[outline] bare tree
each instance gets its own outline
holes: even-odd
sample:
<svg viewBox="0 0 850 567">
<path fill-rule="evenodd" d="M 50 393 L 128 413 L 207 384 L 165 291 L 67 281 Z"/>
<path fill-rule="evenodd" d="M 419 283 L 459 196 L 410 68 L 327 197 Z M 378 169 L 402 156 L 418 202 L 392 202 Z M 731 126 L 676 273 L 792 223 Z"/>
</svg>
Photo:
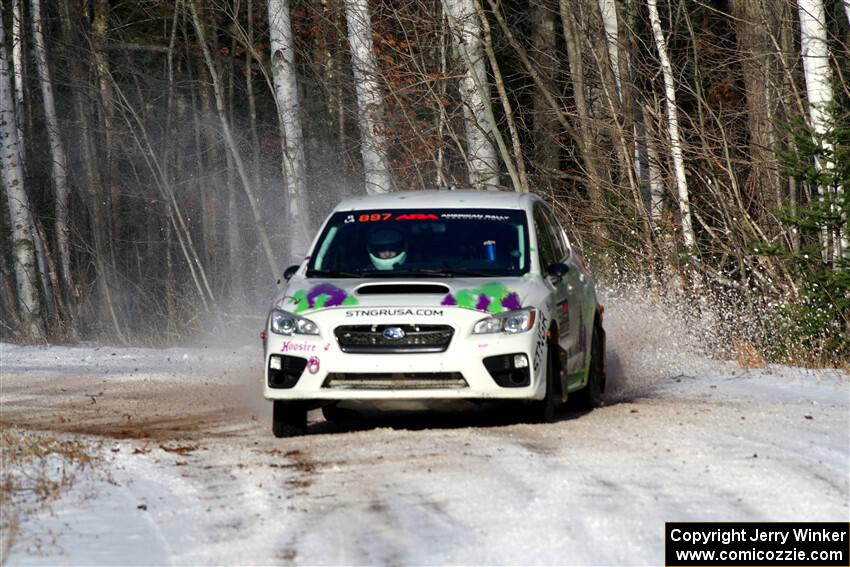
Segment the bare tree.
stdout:
<svg viewBox="0 0 850 567">
<path fill-rule="evenodd" d="M 198 10 L 195 4 L 197 0 L 188 0 L 189 5 L 195 29 L 213 85 L 216 107 L 225 141 L 228 149 L 231 153 L 242 185 L 255 221 L 261 245 L 274 278 L 278 277 L 281 273 L 261 212 L 260 206 L 250 181 L 242 158 L 231 130 L 225 107 L 224 94 L 219 74 L 207 43 L 203 24 L 198 15 Z"/>
<path fill-rule="evenodd" d="M 489 82 L 487 77 L 482 40 L 482 27 L 473 0 L 444 0 L 443 5 L 452 33 L 455 48 L 466 71 L 459 84 L 465 121 L 470 185 L 479 188 L 491 188 L 499 185 L 499 175 L 498 160 L 493 142 L 494 132 L 493 120 L 488 114 L 490 102 Z"/>
<path fill-rule="evenodd" d="M 672 65 L 671 65 L 657 7 L 657 0 L 647 0 L 652 28 L 664 80 L 667 114 L 667 125 L 678 196 L 678 202 L 681 219 L 682 233 L 685 247 L 689 250 L 695 249 L 696 241 L 692 221 L 690 201 L 679 130 L 678 111 Z"/>
<path fill-rule="evenodd" d="M 64 145 L 58 119 L 53 92 L 53 85 L 47 58 L 47 50 L 44 39 L 40 0 L 30 0 L 33 40 L 33 49 L 38 71 L 51 156 L 51 168 L 54 186 L 55 237 L 59 260 L 59 274 L 63 300 L 70 310 L 75 303 L 72 296 L 73 283 L 71 268 L 69 237 L 70 233 L 68 203 L 69 203 L 68 168 Z M 75 329 L 75 323 L 72 313 L 66 313 L 69 329 Z"/>
<path fill-rule="evenodd" d="M 379 81 L 378 67 L 373 52 L 372 27 L 367 0 L 345 0 L 345 8 L 358 108 L 357 112 L 360 134 L 365 183 L 367 193 L 382 193 L 392 191 L 393 185 L 387 154 L 389 143 L 383 130 L 382 118 L 385 114 L 383 98 Z"/>
<path fill-rule="evenodd" d="M 816 136 L 823 136 L 830 125 L 829 108 L 833 100 L 832 73 L 830 69 L 826 21 L 823 0 L 798 0 L 801 38 L 801 49 L 808 100 L 810 125 Z M 835 234 L 827 234 L 826 227 L 821 230 L 821 241 L 823 262 L 835 261 L 840 258 L 850 259 L 850 243 L 845 220 L 843 231 Z M 819 169 L 832 169 L 833 163 L 822 163 L 816 159 L 815 167 Z M 819 185 L 817 189 L 823 199 L 832 189 Z M 825 140 L 823 142 L 827 150 L 832 150 L 831 143 Z"/>
<path fill-rule="evenodd" d="M 33 340 L 44 340 L 45 334 L 40 317 L 41 308 L 37 288 L 36 259 L 31 229 L 30 204 L 24 185 L 23 171 L 20 161 L 19 143 L 15 115 L 15 107 L 11 77 L 12 68 L 7 57 L 4 24 L 0 20 L 0 144 L 0 161 L 12 236 L 12 249 L 14 260 L 18 314 L 23 326 L 24 334 Z"/>
<path fill-rule="evenodd" d="M 559 69 L 559 54 L 557 50 L 556 20 L 557 6 L 555 0 L 539 0 L 532 5 L 532 34 L 533 56 L 539 62 L 541 79 L 547 90 L 554 91 Z M 556 139 L 558 125 L 541 90 L 536 88 L 532 96 L 533 157 L 534 165 L 540 170 L 543 176 L 550 175 L 559 169 L 560 149 Z"/>
<path fill-rule="evenodd" d="M 586 97 L 585 74 L 576 16 L 567 0 L 560 0 L 559 7 L 569 63 L 571 86 L 579 120 L 578 133 L 576 139 L 588 179 L 588 194 L 595 236 L 603 239 L 607 237 L 607 230 L 601 222 L 604 215 L 603 172 L 599 162 L 599 155 L 591 122 L 590 111 Z"/>
<path fill-rule="evenodd" d="M 12 64 L 14 72 L 15 114 L 17 122 L 17 128 L 21 163 L 25 163 L 25 148 L 23 126 L 25 111 L 24 66 L 23 61 L 24 45 L 23 0 L 13 0 L 12 39 Z"/>
<path fill-rule="evenodd" d="M 277 109 L 281 132 L 282 150 L 282 167 L 287 198 L 290 233 L 290 256 L 292 261 L 303 256 L 309 245 L 310 214 L 307 196 L 304 145 L 301 121 L 301 110 L 295 64 L 295 55 L 289 13 L 289 0 L 268 0 L 269 31 L 271 40 L 271 63 Z"/>
</svg>

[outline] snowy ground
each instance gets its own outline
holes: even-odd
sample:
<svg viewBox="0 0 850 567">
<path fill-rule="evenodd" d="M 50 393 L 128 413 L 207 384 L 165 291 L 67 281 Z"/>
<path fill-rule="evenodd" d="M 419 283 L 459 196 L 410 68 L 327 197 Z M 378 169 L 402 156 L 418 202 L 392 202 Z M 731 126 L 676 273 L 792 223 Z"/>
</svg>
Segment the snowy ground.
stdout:
<svg viewBox="0 0 850 567">
<path fill-rule="evenodd" d="M 392 414 L 334 427 L 312 413 L 309 437 L 281 440 L 271 437 L 268 404 L 260 399 L 259 346 L 154 350 L 101 347 L 19 347 L 1 344 L 0 429 L 7 431 L 45 431 L 86 441 L 101 462 L 77 474 L 76 482 L 46 509 L 23 516 L 6 564 L 490 564 L 663 565 L 663 522 L 678 520 L 847 520 L 850 477 L 850 379 L 842 371 L 774 367 L 752 370 L 695 356 L 677 330 L 649 332 L 638 327 L 653 322 L 640 315 L 628 333 L 614 325 L 609 358 L 615 395 L 611 404 L 587 414 L 565 413 L 555 424 L 511 424 L 493 409 L 459 414 Z"/>
</svg>

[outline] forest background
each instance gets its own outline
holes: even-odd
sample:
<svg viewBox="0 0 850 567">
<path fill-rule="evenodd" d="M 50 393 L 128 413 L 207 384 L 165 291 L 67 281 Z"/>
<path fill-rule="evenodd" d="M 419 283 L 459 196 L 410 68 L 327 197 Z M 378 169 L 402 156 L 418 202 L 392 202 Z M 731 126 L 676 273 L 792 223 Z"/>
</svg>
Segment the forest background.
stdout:
<svg viewBox="0 0 850 567">
<path fill-rule="evenodd" d="M 550 203 L 603 282 L 662 298 L 683 317 L 712 316 L 716 349 L 786 362 L 845 366 L 850 358 L 850 197 L 850 0 L 47 0 L 4 0 L 0 33 L 0 157 L 3 185 L 0 221 L 0 339 L 28 342 L 93 340 L 116 343 L 170 344 L 209 330 L 224 330 L 263 311 L 285 267 L 301 259 L 318 224 L 341 197 L 356 194 L 451 186 L 538 193 Z"/>
</svg>

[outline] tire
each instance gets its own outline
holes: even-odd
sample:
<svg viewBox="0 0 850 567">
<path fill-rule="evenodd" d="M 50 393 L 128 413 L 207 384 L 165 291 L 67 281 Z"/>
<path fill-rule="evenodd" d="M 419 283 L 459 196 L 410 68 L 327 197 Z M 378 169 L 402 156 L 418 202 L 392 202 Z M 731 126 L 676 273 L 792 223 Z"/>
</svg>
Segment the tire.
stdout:
<svg viewBox="0 0 850 567">
<path fill-rule="evenodd" d="M 547 348 L 546 389 L 546 394 L 542 400 L 532 402 L 529 410 L 528 421 L 535 423 L 550 423 L 554 421 L 557 409 L 560 405 L 560 396 L 558 382 L 558 378 L 559 364 L 555 348 L 550 344 Z"/>
<path fill-rule="evenodd" d="M 603 392 L 604 388 L 604 380 L 602 360 L 603 353 L 602 351 L 600 335 L 598 326 L 594 324 L 593 332 L 591 342 L 590 364 L 588 371 L 588 380 L 586 386 L 571 396 L 571 402 L 574 402 L 574 408 L 582 410 L 591 410 L 601 405 L 604 400 Z"/>
<path fill-rule="evenodd" d="M 307 411 L 305 406 L 299 402 L 280 400 L 273 400 L 273 407 L 272 431 L 275 437 L 280 438 L 293 437 L 306 435 L 307 431 Z"/>
</svg>

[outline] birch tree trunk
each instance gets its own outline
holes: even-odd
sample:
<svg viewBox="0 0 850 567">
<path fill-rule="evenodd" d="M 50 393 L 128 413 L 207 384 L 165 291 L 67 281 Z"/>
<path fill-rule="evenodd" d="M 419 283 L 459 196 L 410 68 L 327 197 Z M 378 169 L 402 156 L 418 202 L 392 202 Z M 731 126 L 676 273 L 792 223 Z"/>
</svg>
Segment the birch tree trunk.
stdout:
<svg viewBox="0 0 850 567">
<path fill-rule="evenodd" d="M 607 48 L 609 61 L 616 85 L 617 96 L 622 102 L 622 88 L 620 67 L 619 63 L 618 26 L 617 10 L 615 0 L 598 0 L 599 11 L 603 26 Z"/>
<path fill-rule="evenodd" d="M 650 216 L 653 224 L 653 228 L 657 233 L 662 230 L 663 220 L 663 216 L 665 211 L 663 178 L 661 171 L 661 164 L 654 137 L 654 132 L 651 131 L 647 122 L 646 135 L 646 141 L 648 157 L 648 163 L 650 194 Z"/>
<path fill-rule="evenodd" d="M 50 149 L 54 191 L 55 236 L 59 260 L 60 282 L 64 303 L 68 309 L 68 323 L 71 329 L 75 328 L 74 316 L 70 313 L 74 306 L 72 294 L 73 287 L 70 264 L 69 227 L 69 217 L 68 210 L 69 192 L 67 178 L 67 162 L 57 116 L 52 84 L 43 33 L 40 0 L 30 0 L 33 38 L 33 48 L 40 81 L 48 137 Z"/>
<path fill-rule="evenodd" d="M 631 94 L 629 89 L 624 88 L 622 77 L 623 72 L 628 72 L 628 66 L 620 68 L 621 55 L 619 47 L 619 26 L 617 8 L 614 0 L 591 1 L 587 5 L 589 15 L 590 27 L 599 32 L 589 34 L 591 44 L 590 53 L 600 70 L 603 95 L 600 102 L 606 103 L 610 124 L 608 131 L 613 139 L 620 173 L 618 185 L 622 186 L 627 184 L 631 191 L 635 209 L 635 218 L 643 228 L 642 236 L 647 243 L 647 248 L 651 249 L 651 224 L 648 211 L 641 195 L 635 159 L 635 142 L 636 136 Z"/>
<path fill-rule="evenodd" d="M 25 97 L 23 68 L 24 70 L 23 50 L 24 46 L 23 27 L 24 29 L 22 0 L 13 0 L 12 41 L 12 68 L 14 72 L 15 115 L 16 121 L 21 165 L 25 164 L 25 139 L 23 130 L 25 111 Z"/>
<path fill-rule="evenodd" d="M 278 278 L 281 273 L 262 216 L 260 206 L 250 182 L 242 158 L 232 134 L 224 102 L 224 95 L 218 71 L 215 65 L 206 42 L 206 35 L 195 4 L 196 0 L 189 0 L 188 4 L 190 8 L 193 22 L 209 73 L 212 80 L 217 112 L 220 120 L 225 141 L 232 156 L 242 185 L 250 206 L 258 232 L 260 243 L 265 253 L 273 277 Z"/>
<path fill-rule="evenodd" d="M 13 7 L 12 50 L 12 63 L 14 82 L 15 104 L 15 117 L 17 126 L 19 161 L 21 168 L 25 172 L 26 160 L 24 127 L 26 112 L 26 94 L 24 86 L 24 43 L 23 0 L 14 0 Z M 45 243 L 36 225 L 32 212 L 28 208 L 27 212 L 29 219 L 30 231 L 35 247 L 35 251 L 41 285 L 47 311 L 48 321 L 54 321 L 58 319 L 58 311 L 54 297 L 54 289 L 46 267 L 48 263 L 46 259 L 47 251 Z"/>
<path fill-rule="evenodd" d="M 559 71 L 559 66 L 555 26 L 555 17 L 557 10 L 554 0 L 538 0 L 532 9 L 532 42 L 535 52 L 535 57 L 540 64 L 540 74 L 547 90 L 555 91 L 555 79 Z M 557 142 L 558 125 L 540 88 L 536 88 L 532 94 L 533 124 L 532 135 L 534 152 L 533 159 L 535 166 L 544 176 L 558 171 L 559 165 L 560 148 Z"/>
<path fill-rule="evenodd" d="M 36 258 L 31 229 L 32 225 L 29 200 L 24 185 L 23 170 L 21 166 L 18 135 L 11 75 L 12 71 L 6 51 L 5 26 L 0 18 L 0 161 L 9 217 L 12 240 L 18 309 L 23 333 L 27 338 L 40 341 L 46 337 L 40 318 L 41 307 L 37 289 Z"/>
<path fill-rule="evenodd" d="M 372 194 L 389 192 L 393 188 L 387 153 L 389 143 L 384 133 L 381 119 L 385 115 L 383 97 L 378 79 L 377 63 L 373 54 L 372 28 L 367 0 L 345 0 L 346 17 L 358 107 L 358 119 L 361 141 L 361 154 L 363 159 L 365 183 L 367 193 Z"/>
<path fill-rule="evenodd" d="M 657 0 L 647 0 L 652 28 L 664 80 L 668 127 L 668 131 L 678 196 L 678 203 L 681 216 L 682 231 L 685 248 L 692 251 L 696 243 L 695 235 L 693 229 L 687 182 L 684 165 L 681 141 L 679 136 L 676 97 L 672 67 L 668 55 L 666 42 L 662 30 L 657 5 Z"/>
<path fill-rule="evenodd" d="M 499 169 L 496 151 L 492 140 L 493 132 L 487 111 L 490 102 L 489 87 L 482 43 L 482 34 L 481 23 L 472 0 L 443 0 L 443 7 L 447 15 L 455 46 L 467 70 L 459 85 L 464 113 L 470 184 L 479 189 L 491 188 L 499 185 Z"/>
<path fill-rule="evenodd" d="M 301 120 L 301 110 L 295 64 L 295 58 L 288 0 L 268 0 L 269 31 L 271 42 L 271 64 L 282 145 L 282 168 L 287 198 L 289 235 L 290 242 L 289 251 L 291 261 L 299 261 L 306 254 L 310 241 L 310 213 L 306 185 L 306 172 L 303 134 Z"/>
<path fill-rule="evenodd" d="M 818 138 L 828 131 L 830 119 L 827 109 L 833 100 L 832 81 L 827 40 L 827 31 L 823 0 L 798 0 L 798 5 L 801 35 L 801 50 L 809 109 L 809 119 L 811 128 Z M 840 234 L 826 235 L 827 229 L 822 229 L 821 239 L 823 262 L 834 261 L 840 258 L 850 258 L 850 246 L 845 218 Z M 833 164 L 826 162 L 822 163 L 816 157 L 815 166 L 818 170 L 831 169 Z M 818 186 L 817 190 L 822 200 L 829 193 L 829 188 Z M 824 141 L 827 150 L 832 150 L 831 143 Z M 829 236 L 833 237 L 832 248 L 830 253 Z"/>
<path fill-rule="evenodd" d="M 562 22 L 563 34 L 565 39 L 570 69 L 570 77 L 576 108 L 579 118 L 578 134 L 575 139 L 579 149 L 588 179 L 588 196 L 590 203 L 593 231 L 595 237 L 600 240 L 607 238 L 607 230 L 602 222 L 605 206 L 602 177 L 590 119 L 589 107 L 585 95 L 584 70 L 576 23 L 568 0 L 560 0 L 559 7 Z"/>
<path fill-rule="evenodd" d="M 481 21 L 484 33 L 484 48 L 493 73 L 496 87 L 511 137 L 514 163 L 511 162 L 511 158 L 504 140 L 498 128 L 489 97 L 485 99 L 487 107 L 487 117 L 493 132 L 503 160 L 508 170 L 515 191 L 528 193 L 530 189 L 526 172 L 521 142 L 512 107 L 494 49 L 491 30 L 482 6 L 478 0 L 474 0 L 476 10 Z M 479 81 L 476 85 L 480 91 L 486 92 L 486 86 Z"/>
</svg>

